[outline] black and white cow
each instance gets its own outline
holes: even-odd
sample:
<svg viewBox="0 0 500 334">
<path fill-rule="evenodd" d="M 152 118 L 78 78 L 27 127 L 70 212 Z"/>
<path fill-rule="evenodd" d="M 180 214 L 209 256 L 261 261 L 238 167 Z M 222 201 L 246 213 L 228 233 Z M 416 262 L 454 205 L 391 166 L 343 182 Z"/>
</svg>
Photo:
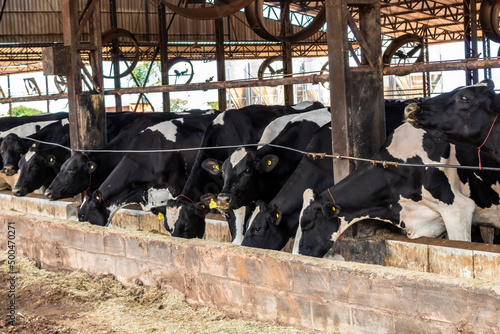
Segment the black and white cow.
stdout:
<svg viewBox="0 0 500 334">
<path fill-rule="evenodd" d="M 200 150 L 197 157 L 191 173 L 180 195 L 175 199 L 168 201 L 166 209 L 165 226 L 173 235 L 187 238 L 200 237 L 205 229 L 204 217 L 207 211 L 201 210 L 200 196 L 207 193 L 218 194 L 223 185 L 221 177 L 210 174 L 202 167 L 202 163 L 208 158 L 213 158 L 224 162 L 235 149 L 221 147 L 216 149 Z M 250 106 L 239 109 L 225 111 L 218 116 L 207 129 L 201 144 L 202 147 L 211 147 L 250 144 L 258 143 L 266 126 L 272 121 L 278 117 L 289 114 L 308 111 L 325 107 L 320 103 L 314 103 L 302 103 L 296 106 L 289 107 L 281 106 Z"/>
<path fill-rule="evenodd" d="M 37 132 L 25 138 L 14 133 L 10 133 L 4 137 L 0 146 L 0 152 L 2 156 L 3 164 L 2 172 L 8 176 L 11 176 L 17 173 L 18 169 L 18 164 L 22 155 L 26 153 L 31 146 L 35 145 L 31 139 L 55 143 L 61 142 L 69 133 L 69 123 L 68 119 L 61 119 L 61 120 L 53 122 L 43 128 Z"/>
<path fill-rule="evenodd" d="M 197 154 L 197 150 L 160 152 L 146 153 L 127 153 L 96 191 L 92 195 L 91 199 L 84 202 L 81 207 L 79 214 L 79 220 L 98 225 L 106 225 L 119 208 L 132 203 L 141 204 L 145 210 L 149 210 L 152 205 L 164 205 L 168 199 L 179 194 L 182 189 L 194 163 Z M 199 147 L 207 126 L 213 121 L 215 114 L 184 117 L 162 122 L 147 128 L 136 135 L 128 149 L 141 151 L 150 150 L 170 150 Z"/>
<path fill-rule="evenodd" d="M 498 173 L 483 171 L 436 167 L 402 167 L 375 165 L 367 163 L 356 170 L 340 182 L 319 194 L 315 194 L 310 188 L 303 193 L 303 206 L 300 216 L 300 223 L 302 234 L 299 244 L 299 254 L 322 257 L 338 238 L 342 232 L 355 223 L 367 219 L 375 219 L 394 224 L 404 230 L 409 238 L 428 237 L 439 237 L 446 234 L 449 239 L 471 241 L 471 223 L 500 228 L 498 219 L 499 209 L 499 197 L 497 184 L 500 180 Z M 394 131 L 374 159 L 419 164 L 428 164 L 477 165 L 478 159 L 476 150 L 452 145 L 438 140 L 423 130 L 404 124 Z"/>
<path fill-rule="evenodd" d="M 248 205 L 259 199 L 269 202 L 278 192 L 298 165 L 302 157 L 302 153 L 284 148 L 273 146 L 278 145 L 304 151 L 307 147 L 312 135 L 324 125 L 330 123 L 331 115 L 327 107 L 295 115 L 284 116 L 275 120 L 268 125 L 259 141 L 260 147 L 242 147 L 233 152 L 229 158 L 222 162 L 215 159 L 206 159 L 203 163 L 203 167 L 210 173 L 223 176 L 224 185 L 218 196 L 218 210 L 234 209 Z"/>
<path fill-rule="evenodd" d="M 331 159 L 318 159 L 312 156 L 303 156 L 299 164 L 282 188 L 268 204 L 262 201 L 257 201 L 257 207 L 248 222 L 248 227 L 241 245 L 247 246 L 278 250 L 283 248 L 291 237 L 295 237 L 299 224 L 299 215 L 302 205 L 302 194 L 306 189 L 310 188 L 317 192 L 321 192 L 333 184 L 333 165 Z M 313 135 L 306 149 L 307 152 L 314 152 L 331 154 L 332 149 L 331 140 L 331 128 L 329 124 L 324 126 Z"/>
<path fill-rule="evenodd" d="M 500 120 L 498 116 L 500 109 L 500 96 L 494 93 L 494 85 L 492 81 L 487 80 L 478 84 L 465 87 L 459 87 L 451 92 L 442 94 L 419 103 L 410 104 L 406 109 L 405 114 L 407 122 L 417 127 L 424 129 L 439 139 L 452 143 L 472 147 L 481 147 L 482 152 L 491 154 L 496 160 L 500 162 Z"/>
<path fill-rule="evenodd" d="M 104 146 L 100 150 L 113 151 L 119 152 L 105 152 L 87 153 L 75 152 L 72 156 L 63 163 L 59 172 L 45 191 L 45 196 L 52 200 L 56 200 L 75 196 L 85 191 L 93 193 L 109 175 L 124 156 L 124 153 L 119 151 L 125 150 L 131 146 L 133 138 L 141 131 L 149 127 L 161 122 L 182 117 L 187 117 L 190 115 L 183 113 L 136 113 L 142 117 L 138 117 L 127 125 L 120 127 L 121 131 Z M 119 128 L 116 124 L 115 128 Z"/>
</svg>

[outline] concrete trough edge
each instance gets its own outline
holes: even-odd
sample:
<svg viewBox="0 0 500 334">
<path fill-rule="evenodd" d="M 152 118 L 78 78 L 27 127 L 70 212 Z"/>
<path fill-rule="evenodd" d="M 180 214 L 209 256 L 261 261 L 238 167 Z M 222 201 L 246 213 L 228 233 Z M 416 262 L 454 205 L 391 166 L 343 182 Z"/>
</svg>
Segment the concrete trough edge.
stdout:
<svg viewBox="0 0 500 334">
<path fill-rule="evenodd" d="M 130 284 L 139 278 L 143 283 L 182 295 L 190 304 L 214 307 L 234 316 L 292 326 L 322 332 L 338 331 L 344 333 L 456 332 L 497 333 L 500 328 L 500 283 L 468 278 L 460 278 L 375 265 L 311 258 L 280 252 L 249 248 L 207 240 L 186 240 L 148 232 L 103 228 L 83 223 L 43 217 L 11 211 L 0 211 L 0 248 L 6 250 L 9 225 L 15 229 L 15 247 L 17 254 L 23 255 L 47 268 L 57 270 L 82 270 L 93 275 L 112 274 L 125 285 Z"/>
</svg>

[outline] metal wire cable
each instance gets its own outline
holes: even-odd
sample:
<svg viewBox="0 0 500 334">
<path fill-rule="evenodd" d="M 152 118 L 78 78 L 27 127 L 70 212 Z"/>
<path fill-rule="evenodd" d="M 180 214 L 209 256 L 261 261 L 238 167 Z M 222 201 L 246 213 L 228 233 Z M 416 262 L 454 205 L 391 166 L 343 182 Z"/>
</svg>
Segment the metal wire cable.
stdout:
<svg viewBox="0 0 500 334">
<path fill-rule="evenodd" d="M 285 146 L 268 143 L 262 143 L 235 145 L 231 145 L 208 147 L 179 148 L 175 149 L 151 150 L 88 150 L 72 149 L 63 145 L 34 139 L 27 137 L 20 137 L 20 138 L 44 144 L 60 147 L 73 152 L 90 153 L 159 153 L 178 152 L 202 150 L 222 149 L 246 147 L 259 146 L 269 146 L 289 150 L 317 159 L 329 158 L 336 159 L 341 159 L 358 161 L 370 163 L 374 165 L 381 165 L 385 168 L 390 166 L 399 167 L 413 167 L 436 168 L 450 168 L 470 170 L 476 170 L 495 171 L 500 172 L 500 167 L 471 166 L 442 164 L 416 164 L 382 160 L 378 160 L 352 157 L 336 154 L 332 154 L 309 152 Z"/>
</svg>

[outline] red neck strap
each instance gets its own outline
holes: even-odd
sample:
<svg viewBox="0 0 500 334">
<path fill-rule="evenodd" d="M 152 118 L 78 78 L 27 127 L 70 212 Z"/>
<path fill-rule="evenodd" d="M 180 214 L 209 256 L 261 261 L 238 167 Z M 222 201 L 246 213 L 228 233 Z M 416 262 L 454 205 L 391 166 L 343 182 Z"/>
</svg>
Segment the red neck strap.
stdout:
<svg viewBox="0 0 500 334">
<path fill-rule="evenodd" d="M 177 196 L 179 197 L 183 197 L 187 199 L 192 203 L 194 204 L 194 201 L 192 200 L 188 197 L 184 195 L 180 194 L 180 195 Z"/>
<path fill-rule="evenodd" d="M 479 168 L 481 171 L 482 167 L 481 162 L 481 158 L 480 151 L 481 149 L 484 145 L 488 139 L 496 122 L 498 117 L 498 113 L 497 113 L 490 128 L 486 137 L 483 142 L 477 149 L 478 150 Z"/>
</svg>

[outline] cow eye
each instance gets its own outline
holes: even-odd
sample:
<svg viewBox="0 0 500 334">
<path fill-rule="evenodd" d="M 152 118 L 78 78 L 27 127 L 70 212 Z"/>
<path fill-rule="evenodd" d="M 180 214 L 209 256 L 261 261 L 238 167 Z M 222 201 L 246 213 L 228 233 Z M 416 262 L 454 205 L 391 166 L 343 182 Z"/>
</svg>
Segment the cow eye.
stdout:
<svg viewBox="0 0 500 334">
<path fill-rule="evenodd" d="M 461 101 L 465 102 L 469 101 L 469 98 L 466 96 L 461 96 L 460 100 L 461 98 Z"/>
<path fill-rule="evenodd" d="M 249 174 L 250 173 L 250 169 L 248 167 L 244 172 L 245 174 Z"/>
<path fill-rule="evenodd" d="M 258 232 L 261 231 L 261 227 L 256 227 L 254 230 L 254 232 Z"/>
</svg>

